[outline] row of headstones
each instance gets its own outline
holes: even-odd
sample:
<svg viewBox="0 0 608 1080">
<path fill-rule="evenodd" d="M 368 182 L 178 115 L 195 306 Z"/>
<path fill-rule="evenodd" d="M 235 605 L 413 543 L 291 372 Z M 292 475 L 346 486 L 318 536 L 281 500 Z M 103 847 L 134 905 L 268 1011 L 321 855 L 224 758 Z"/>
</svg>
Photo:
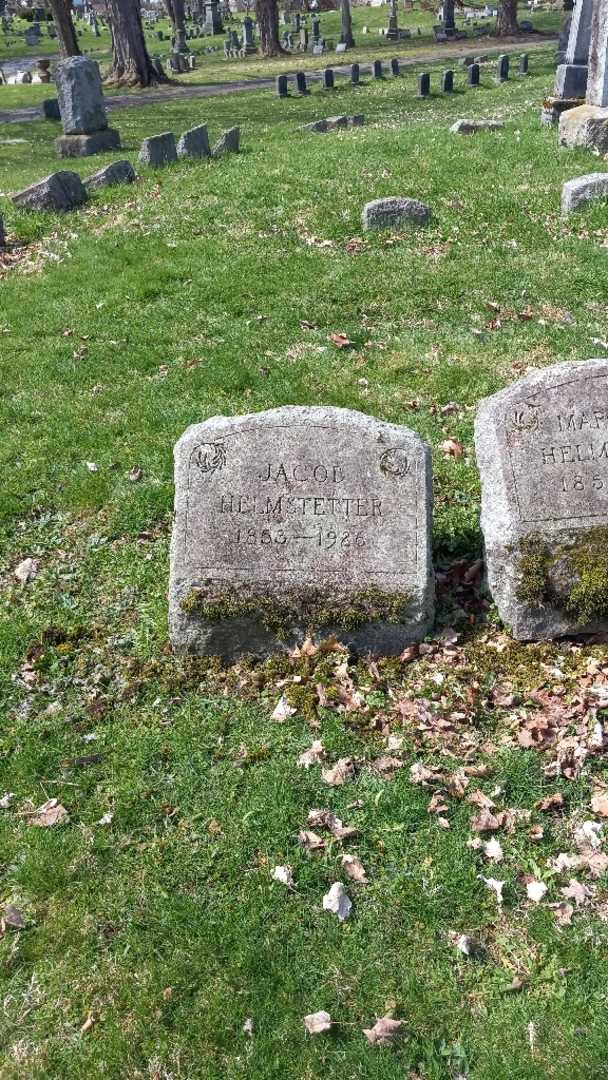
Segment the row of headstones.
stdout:
<svg viewBox="0 0 608 1080">
<path fill-rule="evenodd" d="M 246 416 L 217 417 L 187 429 L 175 447 L 175 512 L 169 596 L 171 637 L 175 649 L 234 658 L 245 653 L 267 653 L 291 646 L 306 636 L 335 636 L 361 652 L 396 654 L 428 633 L 434 622 L 434 584 L 431 549 L 432 517 L 431 448 L 412 430 L 348 410 L 292 406 Z M 488 585 L 502 619 L 520 641 L 608 631 L 608 359 L 560 364 L 535 372 L 480 403 L 475 424 L 475 447 L 482 489 L 481 517 Z"/>
<path fill-rule="evenodd" d="M 510 58 L 506 53 L 498 58 L 496 81 L 500 83 L 508 81 L 510 68 Z M 467 81 L 469 86 L 474 87 L 479 86 L 481 70 L 479 63 L 473 63 L 467 66 Z M 454 71 L 446 70 L 441 77 L 441 91 L 446 94 L 454 91 Z M 421 73 L 418 77 L 418 96 L 425 97 L 430 94 L 430 73 Z M 335 74 L 333 68 L 325 68 L 321 75 L 322 88 L 328 90 L 335 88 Z M 283 98 L 288 96 L 288 76 L 284 74 L 276 77 L 275 84 L 276 94 Z M 295 86 L 298 93 L 305 95 L 308 91 L 306 72 L 301 71 L 294 74 Z M 379 80 L 385 78 L 382 60 L 375 60 L 370 71 L 374 79 Z M 360 85 L 360 65 L 356 63 L 350 67 L 350 80 L 352 85 L 356 86 Z M 529 61 L 527 53 L 520 56 L 518 72 L 521 76 L 529 75 Z M 393 77 L 398 77 L 401 73 L 399 59 L 393 58 L 390 62 L 390 69 Z"/>
<path fill-rule="evenodd" d="M 83 181 L 77 173 L 65 170 L 54 173 L 18 192 L 12 198 L 13 204 L 21 209 L 34 210 L 69 211 L 75 209 L 85 201 L 89 193 L 101 188 L 134 181 L 136 174 L 129 160 L 122 160 L 105 166 Z M 176 161 L 180 158 L 197 159 L 216 157 L 228 153 L 238 153 L 240 143 L 240 130 L 237 126 L 224 131 L 213 147 L 210 148 L 207 125 L 203 124 L 195 127 L 184 133 L 177 142 L 172 131 L 143 139 L 137 160 L 152 167 L 162 167 Z"/>
</svg>

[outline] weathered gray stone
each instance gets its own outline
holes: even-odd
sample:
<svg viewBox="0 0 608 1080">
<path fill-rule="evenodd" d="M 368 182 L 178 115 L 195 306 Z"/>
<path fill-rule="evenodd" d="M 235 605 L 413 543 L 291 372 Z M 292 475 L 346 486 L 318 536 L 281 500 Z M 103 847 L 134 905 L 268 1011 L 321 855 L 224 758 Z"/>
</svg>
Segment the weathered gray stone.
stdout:
<svg viewBox="0 0 608 1080">
<path fill-rule="evenodd" d="M 501 617 L 519 640 L 551 638 L 608 629 L 606 564 L 608 513 L 608 360 L 562 363 L 534 373 L 480 403 L 475 426 L 475 442 L 482 487 L 481 523 L 485 541 L 488 582 Z M 596 563 L 598 576 L 592 577 Z"/>
<path fill-rule="evenodd" d="M 563 184 L 561 206 L 563 214 L 567 214 L 572 211 L 587 203 L 600 200 L 605 201 L 608 197 L 608 173 L 592 173 L 572 179 Z"/>
<path fill-rule="evenodd" d="M 72 135 L 63 135 L 55 140 L 55 147 L 57 156 L 62 159 L 69 158 L 91 156 L 95 154 L 121 148 L 120 133 L 115 129 L 107 127 L 105 129 L 88 134 Z"/>
<path fill-rule="evenodd" d="M 608 0 L 595 0 L 592 7 L 591 27 L 589 51 L 586 101 L 588 105 L 604 109 L 608 108 Z"/>
<path fill-rule="evenodd" d="M 485 119 L 458 119 L 450 128 L 450 132 L 456 134 L 473 134 L 479 131 L 488 130 L 499 130 L 504 128 L 504 123 L 500 121 Z"/>
<path fill-rule="evenodd" d="M 365 118 L 363 114 L 356 114 L 347 117 L 348 125 L 349 127 L 353 127 L 362 126 L 365 124 Z"/>
<path fill-rule="evenodd" d="M 177 153 L 178 157 L 186 157 L 198 159 L 202 158 L 209 157 L 211 153 L 208 134 L 208 129 L 206 124 L 201 124 L 185 132 L 178 141 L 177 146 Z"/>
<path fill-rule="evenodd" d="M 68 211 L 74 209 L 83 203 L 87 196 L 86 191 L 78 174 L 70 171 L 58 171 L 46 177 L 40 181 L 15 194 L 11 200 L 16 206 L 32 210 L 49 210 Z"/>
<path fill-rule="evenodd" d="M 84 180 L 84 186 L 87 191 L 91 191 L 110 186 L 134 182 L 137 177 L 132 165 L 129 160 L 122 160 L 110 164 L 104 167 Z"/>
<path fill-rule="evenodd" d="M 431 211 L 428 206 L 417 200 L 406 197 L 388 197 L 371 201 L 365 205 L 362 214 L 363 229 L 399 228 L 410 223 L 417 224 L 423 224 L 429 221 L 431 216 Z"/>
<path fill-rule="evenodd" d="M 154 167 L 160 167 L 177 160 L 177 153 L 174 134 L 171 132 L 166 132 L 158 135 L 149 137 L 143 140 L 139 152 L 138 159 L 141 163 Z"/>
<path fill-rule="evenodd" d="M 81 56 L 75 56 L 59 62 L 56 68 L 55 78 L 59 105 L 63 127 L 65 134 L 88 134 L 105 129 L 107 125 L 107 120 L 100 75 L 98 64 L 94 61 Z"/>
<path fill-rule="evenodd" d="M 176 650 L 234 658 L 246 653 L 266 654 L 292 646 L 307 636 L 325 637 L 333 633 L 358 651 L 392 655 L 426 634 L 433 618 L 433 579 L 430 550 L 431 506 L 431 467 L 429 447 L 412 431 L 346 409 L 290 407 L 245 416 L 217 417 L 188 429 L 175 447 L 175 520 L 171 550 L 170 609 L 171 639 Z"/>
<path fill-rule="evenodd" d="M 240 144 L 240 127 L 232 127 L 224 132 L 214 146 L 212 150 L 212 156 L 216 157 L 225 153 L 238 153 Z"/>
<path fill-rule="evenodd" d="M 348 123 L 348 117 L 345 115 L 340 115 L 326 118 L 327 128 L 329 130 L 339 128 L 343 128 L 347 127 Z"/>
<path fill-rule="evenodd" d="M 324 133 L 328 130 L 327 119 L 321 119 L 302 125 L 302 130 L 306 130 L 315 132 L 320 133 Z"/>
<path fill-rule="evenodd" d="M 566 111 L 561 114 L 559 122 L 559 143 L 567 148 L 582 147 L 604 153 L 608 152 L 608 108 L 602 108 L 587 104 Z"/>
</svg>

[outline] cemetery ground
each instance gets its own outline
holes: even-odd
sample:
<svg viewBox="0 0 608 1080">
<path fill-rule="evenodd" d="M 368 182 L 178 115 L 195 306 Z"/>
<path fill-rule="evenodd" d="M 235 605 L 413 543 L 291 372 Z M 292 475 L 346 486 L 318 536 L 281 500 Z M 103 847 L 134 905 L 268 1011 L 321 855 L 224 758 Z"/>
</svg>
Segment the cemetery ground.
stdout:
<svg viewBox="0 0 608 1080">
<path fill-rule="evenodd" d="M 532 77 L 495 87 L 484 68 L 481 89 L 443 98 L 415 99 L 413 77 L 279 101 L 269 92 L 194 101 L 124 110 L 112 116 L 132 161 L 143 136 L 209 121 L 212 137 L 237 122 L 242 128 L 242 153 L 140 173 L 136 185 L 104 191 L 71 216 L 16 213 L 7 195 L 57 168 L 51 123 L 10 125 L 11 151 L 0 164 L 0 206 L 13 247 L 0 260 L 3 460 L 0 663 L 3 702 L 0 747 L 2 1077 L 279 1078 L 584 1078 L 605 1076 L 607 901 L 602 823 L 608 812 L 602 726 L 608 702 L 608 656 L 601 640 L 518 645 L 500 625 L 482 585 L 478 477 L 471 442 L 476 403 L 532 368 L 608 352 L 605 206 L 560 219 L 561 183 L 601 164 L 584 151 L 559 152 L 555 130 L 538 126 L 538 107 L 553 78 L 548 55 L 535 57 Z M 172 656 L 166 634 L 168 546 L 172 515 L 172 446 L 188 425 L 214 415 L 250 412 L 288 403 L 343 405 L 412 427 L 433 445 L 439 612 L 434 636 L 399 659 L 370 662 L 345 656 L 336 642 L 280 659 L 232 666 Z M 435 217 L 424 229 L 362 234 L 360 208 L 372 197 L 407 194 L 429 203 Z M 365 114 L 367 126 L 320 135 L 297 130 L 302 123 L 340 112 Z M 506 128 L 465 138 L 448 132 L 462 115 L 502 118 Z M 322 907 L 323 896 L 340 880 L 354 904 L 344 923 Z M 402 1023 L 381 1046 L 362 1033 L 386 1016 Z M 324 1009 L 332 1018 L 331 1030 L 310 1036 L 302 1018 Z M 112 158 L 70 162 L 84 176 Z"/>
<path fill-rule="evenodd" d="M 320 56 L 294 49 L 289 55 L 268 59 L 255 55 L 239 59 L 226 58 L 222 52 L 226 33 L 191 40 L 187 43 L 197 55 L 197 68 L 185 75 L 171 75 L 176 85 L 196 84 L 253 78 L 265 75 L 274 75 L 302 67 L 308 70 L 321 69 L 331 63 L 369 63 L 378 56 L 389 58 L 394 55 L 415 56 L 422 51 L 450 52 L 450 44 L 436 45 L 432 30 L 436 18 L 433 12 L 418 10 L 399 13 L 399 27 L 411 30 L 412 38 L 396 42 L 379 35 L 378 30 L 387 26 L 387 8 L 353 8 L 352 17 L 356 47 L 341 55 L 330 49 Z M 23 40 L 8 34 L 5 46 L 0 38 L 0 69 L 3 62 L 21 57 L 32 59 L 39 55 L 57 54 L 57 43 L 44 36 L 38 46 L 26 46 Z M 80 48 L 98 61 L 103 69 L 111 61 L 111 41 L 109 31 L 102 27 L 99 38 L 94 37 L 84 20 L 78 23 Z M 157 27 L 165 37 L 159 42 L 155 30 L 146 29 L 145 36 L 149 54 L 160 56 L 168 70 L 167 58 L 171 50 L 171 28 L 168 20 L 160 20 Z M 539 35 L 555 35 L 559 32 L 561 12 L 548 10 L 525 14 Z M 46 87 L 27 86 L 21 87 L 1 87 L 0 92 L 0 108 L 14 104 L 6 91 L 22 90 L 17 103 L 30 104 L 39 100 L 38 92 Z M 331 11 L 320 14 L 322 34 L 328 39 L 338 43 L 340 35 L 340 17 L 338 12 Z M 475 53 L 494 48 L 500 50 L 503 43 L 494 37 L 469 38 L 455 44 L 465 46 Z M 236 16 L 228 27 L 242 33 L 242 16 Z M 494 26 L 495 19 L 479 19 L 479 26 Z M 23 30 L 29 24 L 24 20 L 15 20 L 15 26 Z M 534 34 L 524 36 L 533 42 L 537 39 Z M 208 47 L 216 49 L 211 54 L 203 51 Z M 363 26 L 368 26 L 369 33 L 363 34 Z M 458 19 L 458 26 L 464 26 L 464 20 Z M 281 26 L 281 33 L 290 28 Z"/>
</svg>

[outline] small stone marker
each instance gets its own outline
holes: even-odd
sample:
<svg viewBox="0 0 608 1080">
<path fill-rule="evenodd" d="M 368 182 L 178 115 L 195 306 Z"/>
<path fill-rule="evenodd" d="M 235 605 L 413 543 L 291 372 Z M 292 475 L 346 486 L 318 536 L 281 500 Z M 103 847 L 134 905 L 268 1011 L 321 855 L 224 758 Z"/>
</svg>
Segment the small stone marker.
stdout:
<svg viewBox="0 0 608 1080">
<path fill-rule="evenodd" d="M 171 132 L 166 132 L 158 135 L 149 137 L 143 140 L 139 153 L 138 159 L 141 163 L 154 167 L 162 167 L 177 160 L 177 154 L 174 134 Z"/>
<path fill-rule="evenodd" d="M 347 115 L 340 115 L 326 118 L 327 131 L 338 128 L 346 128 L 348 124 L 348 119 Z"/>
<path fill-rule="evenodd" d="M 390 228 L 398 229 L 411 223 L 418 224 L 425 224 L 430 220 L 431 214 L 430 208 L 418 200 L 406 197 L 387 197 L 371 201 L 366 204 L 362 213 L 362 225 L 365 230 Z"/>
<path fill-rule="evenodd" d="M 336 45 L 335 51 L 337 54 L 341 54 L 346 52 L 347 51 L 347 47 L 346 43 L 341 42 Z"/>
<path fill-rule="evenodd" d="M 358 86 L 360 81 L 360 67 L 358 63 L 353 63 L 351 67 L 351 82 L 353 86 Z"/>
<path fill-rule="evenodd" d="M 480 68 L 478 63 L 469 64 L 467 71 L 467 77 L 468 85 L 472 87 L 479 87 L 480 83 Z"/>
<path fill-rule="evenodd" d="M 480 404 L 475 427 L 476 451 L 482 486 L 481 524 L 484 535 L 489 586 L 503 621 L 511 626 L 514 636 L 520 640 L 549 639 L 565 635 L 608 630 L 608 359 L 558 364 L 533 373 Z"/>
<path fill-rule="evenodd" d="M 49 120 L 59 121 L 61 117 L 58 100 L 55 98 L 50 98 L 42 101 L 40 108 L 42 117 Z"/>
<path fill-rule="evenodd" d="M 430 73 L 421 73 L 418 77 L 418 97 L 427 97 L 430 93 Z"/>
<path fill-rule="evenodd" d="M 212 149 L 212 156 L 216 157 L 226 153 L 238 153 L 240 146 L 240 127 L 233 127 L 224 131 Z"/>
<path fill-rule="evenodd" d="M 496 81 L 497 83 L 501 83 L 507 81 L 509 77 L 509 72 L 510 62 L 508 54 L 501 54 L 498 58 Z"/>
<path fill-rule="evenodd" d="M 529 59 L 528 54 L 523 54 L 520 56 L 519 63 L 518 72 L 520 76 L 524 76 L 529 74 Z"/>
<path fill-rule="evenodd" d="M 327 120 L 324 118 L 306 124 L 302 126 L 302 130 L 306 131 L 310 131 L 320 133 L 325 133 L 328 129 L 327 124 Z"/>
<path fill-rule="evenodd" d="M 85 189 L 89 192 L 105 187 L 134 182 L 137 178 L 131 162 L 125 159 L 108 165 L 99 170 L 83 181 Z"/>
<path fill-rule="evenodd" d="M 108 127 L 100 75 L 97 63 L 82 56 L 74 56 L 58 63 L 55 75 L 58 101 L 64 133 L 56 142 L 56 150 L 59 157 L 63 158 L 89 155 L 120 147 L 120 137 L 117 131 Z"/>
<path fill-rule="evenodd" d="M 398 58 L 391 58 L 390 65 L 391 73 L 393 77 L 398 77 L 400 74 L 400 64 Z"/>
<path fill-rule="evenodd" d="M 322 74 L 322 79 L 323 89 L 330 90 L 334 88 L 334 73 L 332 68 L 325 68 Z"/>
<path fill-rule="evenodd" d="M 288 96 L 288 86 L 287 77 L 285 74 L 281 74 L 276 76 L 275 85 L 277 97 L 278 96 L 283 98 Z"/>
<path fill-rule="evenodd" d="M 562 213 L 567 214 L 590 202 L 599 201 L 606 201 L 608 197 L 608 173 L 593 173 L 578 177 L 564 183 L 562 190 L 561 205 Z"/>
<path fill-rule="evenodd" d="M 427 633 L 433 618 L 433 580 L 430 551 L 431 499 L 430 449 L 413 431 L 348 410 L 291 406 L 247 416 L 217 417 L 189 428 L 175 446 L 175 520 L 171 549 L 170 608 L 171 641 L 178 651 L 218 655 L 231 660 L 248 653 L 265 655 L 292 647 L 307 636 L 327 637 L 332 633 L 360 652 L 394 655 Z"/>
<path fill-rule="evenodd" d="M 307 88 L 306 75 L 304 71 L 298 71 L 296 74 L 296 86 L 298 93 L 303 94 L 307 94 L 308 92 Z"/>
<path fill-rule="evenodd" d="M 453 70 L 447 70 L 443 72 L 441 80 L 441 91 L 444 93 L 452 93 L 454 89 L 454 74 Z"/>
<path fill-rule="evenodd" d="M 177 156 L 198 159 L 209 157 L 211 153 L 208 134 L 208 129 L 206 124 L 201 124 L 185 132 L 178 141 L 176 148 Z"/>
<path fill-rule="evenodd" d="M 374 60 L 372 69 L 373 79 L 383 79 L 383 66 L 381 60 Z"/>
<path fill-rule="evenodd" d="M 504 128 L 504 123 L 500 121 L 485 119 L 458 119 L 450 128 L 450 132 L 456 134 L 473 134 L 479 131 L 490 130 L 499 130 Z"/>
<path fill-rule="evenodd" d="M 70 171 L 58 171 L 14 195 L 12 200 L 15 205 L 22 208 L 33 210 L 54 210 L 67 212 L 81 205 L 87 199 L 87 194 L 80 177 L 77 173 Z"/>
</svg>

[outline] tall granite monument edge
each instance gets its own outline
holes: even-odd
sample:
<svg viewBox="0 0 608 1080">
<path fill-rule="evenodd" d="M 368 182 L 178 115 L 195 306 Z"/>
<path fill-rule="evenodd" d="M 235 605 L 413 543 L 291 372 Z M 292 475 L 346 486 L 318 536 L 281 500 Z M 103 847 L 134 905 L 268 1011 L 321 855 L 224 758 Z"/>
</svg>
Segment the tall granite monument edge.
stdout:
<svg viewBox="0 0 608 1080">
<path fill-rule="evenodd" d="M 434 580 L 431 557 L 432 478 L 430 449 L 414 431 L 355 411 L 331 407 L 286 406 L 257 413 L 230 417 L 217 416 L 188 428 L 175 445 L 175 513 L 171 547 L 169 618 L 171 642 L 176 652 L 220 656 L 228 662 L 246 654 L 265 656 L 291 648 L 309 635 L 319 639 L 334 635 L 359 654 L 395 655 L 427 634 L 434 619 Z"/>
<path fill-rule="evenodd" d="M 560 363 L 534 372 L 480 402 L 475 421 L 475 447 L 481 482 L 481 517 L 488 585 L 502 620 L 517 640 L 545 640 L 608 631 L 608 400 L 608 358 Z M 582 618 L 574 599 L 581 596 L 586 583 L 581 579 L 581 560 L 595 577 L 588 594 L 600 609 L 594 616 Z"/>
</svg>

